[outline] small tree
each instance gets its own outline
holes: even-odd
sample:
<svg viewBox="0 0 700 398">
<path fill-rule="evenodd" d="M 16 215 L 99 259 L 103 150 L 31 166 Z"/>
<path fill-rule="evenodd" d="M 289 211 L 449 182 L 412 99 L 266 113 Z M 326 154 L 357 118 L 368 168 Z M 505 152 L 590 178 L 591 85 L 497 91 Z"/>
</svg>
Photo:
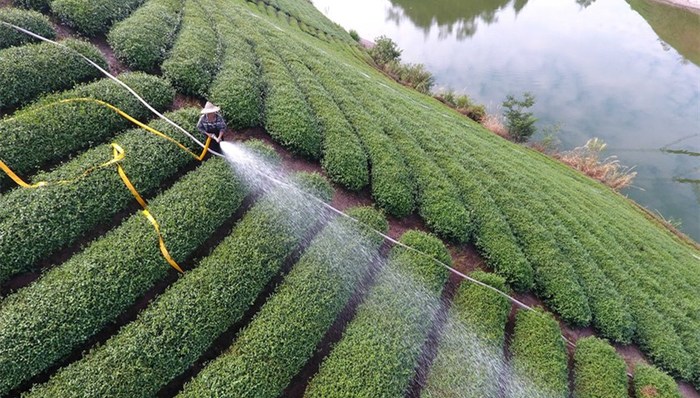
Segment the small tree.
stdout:
<svg viewBox="0 0 700 398">
<path fill-rule="evenodd" d="M 379 66 L 383 67 L 391 62 L 399 63 L 402 50 L 399 49 L 397 44 L 391 39 L 385 36 L 381 36 L 375 39 L 375 46 L 370 49 L 369 54 Z"/>
<path fill-rule="evenodd" d="M 531 112 L 526 111 L 533 106 L 535 102 L 535 98 L 530 92 L 525 92 L 522 100 L 516 99 L 513 95 L 508 95 L 502 105 L 505 110 L 504 114 L 506 121 L 509 136 L 516 142 L 526 142 L 536 131 L 534 124 L 537 120 Z"/>
</svg>

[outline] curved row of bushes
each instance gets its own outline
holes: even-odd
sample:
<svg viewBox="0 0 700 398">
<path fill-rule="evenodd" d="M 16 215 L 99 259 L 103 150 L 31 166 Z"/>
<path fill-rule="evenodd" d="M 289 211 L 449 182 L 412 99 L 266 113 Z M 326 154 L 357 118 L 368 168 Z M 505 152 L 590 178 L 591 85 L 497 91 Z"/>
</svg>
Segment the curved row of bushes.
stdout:
<svg viewBox="0 0 700 398">
<path fill-rule="evenodd" d="M 307 55 L 299 45 L 275 46 L 278 53 L 284 60 L 291 73 L 305 94 L 323 133 L 322 154 L 323 158 L 321 163 L 328 176 L 334 181 L 352 190 L 357 191 L 365 187 L 369 182 L 368 159 L 359 139 L 340 109 L 333 99 L 310 70 L 301 61 L 299 57 Z"/>
<path fill-rule="evenodd" d="M 313 4 L 304 2 L 299 2 L 292 0 L 262 0 L 263 3 L 273 7 L 272 11 L 276 17 L 276 10 L 280 10 L 302 23 L 313 27 L 332 37 L 349 41 L 351 40 L 349 36 L 345 30 L 325 17 Z"/>
<path fill-rule="evenodd" d="M 235 129 L 242 129 L 260 126 L 262 122 L 263 94 L 263 84 L 256 56 L 250 43 L 246 42 L 241 32 L 249 28 L 236 16 L 232 15 L 228 8 L 222 8 L 218 17 L 223 19 L 218 23 L 224 52 L 221 69 L 211 86 L 209 99 L 220 107 L 229 127 Z"/>
<path fill-rule="evenodd" d="M 0 51 L 0 110 L 23 105 L 31 101 L 41 94 L 70 88 L 78 83 L 93 80 L 101 76 L 100 72 L 78 55 L 82 54 L 103 67 L 107 68 L 106 60 L 99 50 L 90 43 L 74 39 L 67 39 L 59 42 L 68 48 L 45 42 L 8 48 Z"/>
<path fill-rule="evenodd" d="M 130 122 L 108 108 L 93 102 L 76 102 L 58 103 L 64 99 L 87 97 L 101 100 L 114 105 L 137 119 L 144 119 L 150 115 L 150 111 L 126 90 L 111 80 L 105 79 L 94 83 L 83 85 L 62 93 L 45 97 L 38 102 L 17 112 L 13 117 L 0 120 L 0 151 L 3 161 L 21 177 L 33 174 L 48 164 L 59 161 L 82 150 L 100 143 L 108 139 L 118 132 L 132 126 Z M 155 108 L 163 110 L 172 103 L 175 92 L 165 81 L 157 77 L 138 73 L 120 75 L 121 80 L 130 86 Z M 0 178 L 0 183 L 6 187 L 11 183 L 8 177 L 3 174 Z"/>
<path fill-rule="evenodd" d="M 481 182 L 465 169 L 465 164 L 447 150 L 444 143 L 439 142 L 427 124 L 424 118 L 412 115 L 410 108 L 395 101 L 383 100 L 384 107 L 399 119 L 406 128 L 434 160 L 441 170 L 452 182 L 460 192 L 465 207 L 471 212 L 474 229 L 474 241 L 489 265 L 495 272 L 504 277 L 511 287 L 519 291 L 526 291 L 531 289 L 534 282 L 533 269 L 520 247 L 507 221 L 502 212 Z"/>
<path fill-rule="evenodd" d="M 347 119 L 355 129 L 366 151 L 370 165 L 370 176 L 372 195 L 377 204 L 393 216 L 400 218 L 404 217 L 412 213 L 415 207 L 415 185 L 407 168 L 391 140 L 383 134 L 377 122 L 367 112 L 362 105 L 336 78 L 343 71 L 327 57 L 324 63 L 313 57 L 307 57 L 302 61 L 312 70 L 324 87 L 333 97 Z"/>
<path fill-rule="evenodd" d="M 515 331 L 510 349 L 513 356 L 512 361 L 516 386 L 512 392 L 512 398 L 523 398 L 542 395 L 549 397 L 560 397 L 565 398 L 569 396 L 568 381 L 568 358 L 558 323 L 551 314 L 538 309 L 534 311 L 526 310 L 519 310 L 516 315 Z"/>
<path fill-rule="evenodd" d="M 267 131 L 275 140 L 295 153 L 311 159 L 320 159 L 323 136 L 318 124 L 306 99 L 296 82 L 287 69 L 284 63 L 276 53 L 267 38 L 258 33 L 251 30 L 250 34 L 255 34 L 256 50 L 261 66 L 263 79 L 265 83 L 264 98 L 264 124 Z"/>
<path fill-rule="evenodd" d="M 187 273 L 160 296 L 131 323 L 100 347 L 92 351 L 81 360 L 61 370 L 47 383 L 33 389 L 29 397 L 59 397 L 83 396 L 87 393 L 95 397 L 154 397 L 163 386 L 186 370 L 202 355 L 218 336 L 240 319 L 263 289 L 280 270 L 283 263 L 321 215 L 316 208 L 299 197 L 289 198 L 291 192 L 281 189 L 269 194 L 258 202 L 244 217 L 225 240 L 193 270 Z M 283 198 L 287 199 L 290 206 L 280 207 L 276 203 Z M 331 189 L 326 181 L 326 189 Z"/>
<path fill-rule="evenodd" d="M 135 214 L 121 225 L 93 243 L 63 264 L 50 270 L 34 283 L 5 298 L 0 309 L 0 386 L 0 394 L 4 394 L 43 371 L 65 357 L 127 309 L 153 285 L 173 271 L 159 251 L 158 238 L 151 224 L 142 214 Z M 163 236 L 172 257 L 179 263 L 186 259 L 226 220 L 232 216 L 241 203 L 244 195 L 242 185 L 225 160 L 217 158 L 208 161 L 176 183 L 172 188 L 150 202 L 150 209 L 160 224 Z"/>
<path fill-rule="evenodd" d="M 61 248 L 71 245 L 78 239 L 134 202 L 133 196 L 124 186 L 114 167 L 98 170 L 72 184 L 57 184 L 35 189 L 17 189 L 0 197 L 0 228 L 3 232 L 0 242 L 0 283 L 19 273 L 28 271 L 42 259 L 50 256 Z M 195 160 L 173 144 L 137 128 L 113 139 L 126 151 L 126 157 L 121 163 L 125 171 L 141 194 L 148 195 L 158 189 L 164 181 L 174 176 L 184 167 Z M 108 143 L 90 150 L 51 172 L 38 175 L 36 180 L 55 181 L 75 178 L 85 170 L 103 163 L 112 157 L 112 149 Z M 179 111 L 167 116 L 188 130 L 194 130 L 199 112 L 193 109 Z M 151 126 L 183 142 L 187 140 L 183 134 L 161 121 L 155 121 Z"/>
<path fill-rule="evenodd" d="M 618 225 L 606 223 L 602 220 L 593 220 L 589 213 L 601 204 L 586 200 L 584 206 L 574 206 L 564 192 L 559 192 L 548 181 L 542 184 L 542 202 L 547 203 L 564 222 L 569 222 L 568 228 L 576 235 L 576 239 L 589 248 L 588 254 L 595 259 L 597 264 L 626 300 L 634 325 L 634 341 L 658 364 L 679 377 L 691 381 L 698 370 L 692 359 L 692 350 L 697 351 L 696 327 L 691 327 L 692 321 L 688 318 L 678 318 L 676 308 L 669 303 L 666 296 L 672 296 L 681 290 L 678 282 L 675 290 L 670 287 L 659 294 L 641 284 L 645 283 L 651 287 L 658 286 L 660 282 L 645 273 L 647 269 L 657 267 L 653 264 L 661 259 L 654 260 L 654 251 L 649 248 L 645 249 L 645 257 L 640 261 L 629 256 L 638 250 L 635 246 L 612 238 L 611 233 L 620 236 L 630 236 L 618 230 Z M 611 248 L 620 247 L 621 243 L 625 249 L 613 255 L 609 252 Z M 676 306 L 684 303 L 684 299 L 678 298 Z M 656 276 L 673 270 L 667 269 Z M 665 263 L 672 260 L 665 256 Z"/>
<path fill-rule="evenodd" d="M 589 337 L 577 340 L 574 361 L 574 395 L 578 398 L 628 398 L 628 382 L 625 362 L 616 352 L 614 348 L 605 341 L 595 337 Z"/>
<path fill-rule="evenodd" d="M 49 19 L 45 16 L 35 11 L 12 8 L 0 8 L 0 21 L 10 23 L 28 30 L 49 39 L 55 39 L 56 33 Z M 37 40 L 26 34 L 6 25 L 0 24 L 0 49 L 22 45 Z"/>
<path fill-rule="evenodd" d="M 363 90 L 358 84 L 354 93 L 357 98 L 363 99 L 366 105 L 383 127 L 385 132 L 396 146 L 413 175 L 417 188 L 417 201 L 419 214 L 430 228 L 442 237 L 460 243 L 465 243 L 469 241 L 473 230 L 470 213 L 465 207 L 455 186 L 445 177 L 444 173 L 427 155 L 411 136 L 410 132 L 396 122 L 392 115 L 382 115 L 383 109 L 365 97 L 379 95 L 378 92 Z M 349 87 L 356 86 L 351 82 L 347 82 Z"/>
<path fill-rule="evenodd" d="M 181 27 L 169 56 L 162 64 L 162 71 L 164 76 L 171 81 L 178 91 L 188 95 L 205 97 L 208 93 L 211 83 L 218 73 L 222 52 L 222 47 L 219 37 L 216 24 L 213 23 L 211 15 L 214 12 L 210 0 L 184 0 Z"/>
<path fill-rule="evenodd" d="M 463 281 L 458 288 L 441 335 L 437 353 L 430 369 L 426 384 L 421 392 L 421 397 L 491 397 L 498 396 L 500 376 L 499 372 L 503 369 L 502 359 L 506 324 L 511 307 L 510 301 L 505 297 L 491 290 L 468 281 Z M 469 276 L 505 292 L 509 291 L 504 279 L 498 275 L 474 270 Z"/>
<path fill-rule="evenodd" d="M 241 397 L 246 396 L 260 398 L 279 396 L 290 381 L 313 354 L 317 345 L 349 299 L 356 285 L 368 267 L 381 242 L 373 232 L 367 230 L 345 218 L 341 218 L 333 221 L 317 236 L 284 281 L 242 332 L 228 351 L 213 361 L 190 382 L 179 396 L 186 397 L 219 396 Z M 372 208 L 357 208 L 347 213 L 375 228 L 386 232 L 388 222 Z"/>
<path fill-rule="evenodd" d="M 131 69 L 152 72 L 158 69 L 172 46 L 181 21 L 181 15 L 185 0 L 149 0 L 143 6 L 139 8 L 128 18 L 114 25 L 108 34 L 107 39 L 116 56 Z"/>
<path fill-rule="evenodd" d="M 144 0 L 51 0 L 50 5 L 53 14 L 57 16 L 62 22 L 84 34 L 91 37 L 107 32 L 110 27 L 115 23 L 127 17 L 134 10 L 143 3 Z"/>
<path fill-rule="evenodd" d="M 408 231 L 399 239 L 402 243 L 428 254 L 428 256 L 397 246 L 392 250 L 390 259 L 345 331 L 342 338 L 321 365 L 318 372 L 309 383 L 305 397 L 382 397 L 403 396 L 414 374 L 418 358 L 440 302 L 440 294 L 448 276 L 448 271 L 434 262 L 434 258 L 451 265 L 451 257 L 443 243 L 433 236 L 417 231 Z"/>
<path fill-rule="evenodd" d="M 549 231 L 555 239 L 553 243 L 574 270 L 578 280 L 587 298 L 591 313 L 592 324 L 602 335 L 615 341 L 627 344 L 631 342 L 634 329 L 634 323 L 629 311 L 628 305 L 615 289 L 614 285 L 607 279 L 596 263 L 592 261 L 589 254 L 571 234 L 571 230 L 562 226 L 564 219 L 568 220 L 572 215 L 554 209 L 545 202 L 535 202 L 528 208 L 541 224 L 549 226 Z M 522 192 L 525 187 L 521 182 L 507 181 L 502 177 L 500 182 L 512 192 Z"/>
</svg>

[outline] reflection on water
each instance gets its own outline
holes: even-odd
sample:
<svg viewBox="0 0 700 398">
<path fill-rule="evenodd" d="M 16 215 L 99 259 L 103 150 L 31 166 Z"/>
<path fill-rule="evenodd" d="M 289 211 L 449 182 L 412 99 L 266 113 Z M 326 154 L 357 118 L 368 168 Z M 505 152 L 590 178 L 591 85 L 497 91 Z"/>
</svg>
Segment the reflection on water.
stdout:
<svg viewBox="0 0 700 398">
<path fill-rule="evenodd" d="M 476 32 L 479 21 L 489 24 L 496 22 L 497 11 L 511 4 L 511 0 L 477 0 L 473 1 L 453 0 L 436 0 L 432 1 L 416 0 L 390 0 L 393 7 L 387 11 L 387 19 L 398 24 L 405 18 L 409 19 L 414 25 L 423 29 L 427 35 L 435 25 L 438 30 L 439 37 L 454 37 L 460 40 L 473 36 Z M 528 0 L 518 0 L 513 3 L 516 13 L 524 7 Z"/>
<path fill-rule="evenodd" d="M 540 118 L 539 127 L 561 123 L 563 127 L 558 137 L 564 150 L 583 145 L 589 138 L 598 137 L 608 143 L 608 154 L 617 155 L 623 165 L 636 166 L 636 187 L 623 192 L 638 202 L 670 219 L 683 221 L 681 229 L 700 241 L 700 190 L 696 181 L 700 179 L 700 157 L 660 149 L 700 153 L 700 67 L 694 63 L 700 48 L 700 29 L 697 15 L 642 0 L 483 0 L 471 1 L 449 0 L 354 0 L 314 0 L 314 4 L 328 16 L 348 29 L 356 29 L 361 36 L 372 39 L 383 34 L 394 39 L 403 50 L 402 58 L 405 62 L 424 63 L 435 75 L 438 86 L 448 86 L 487 105 L 492 112 L 499 112 L 499 105 L 507 95 L 530 91 L 537 97 L 534 113 Z"/>
<path fill-rule="evenodd" d="M 646 20 L 662 42 L 666 51 L 670 50 L 669 46 L 673 48 L 685 58 L 696 65 L 700 66 L 700 14 L 689 12 L 679 8 L 648 0 L 627 0 L 633 10 L 637 12 Z"/>
</svg>

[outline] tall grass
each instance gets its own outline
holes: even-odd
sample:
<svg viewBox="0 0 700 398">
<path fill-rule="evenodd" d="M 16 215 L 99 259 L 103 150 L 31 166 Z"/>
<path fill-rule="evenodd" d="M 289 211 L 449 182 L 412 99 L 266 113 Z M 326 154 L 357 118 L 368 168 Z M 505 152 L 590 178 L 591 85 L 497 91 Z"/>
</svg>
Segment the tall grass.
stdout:
<svg viewBox="0 0 700 398">
<path fill-rule="evenodd" d="M 606 158 L 601 158 L 601 154 L 606 149 L 607 145 L 604 141 L 598 138 L 591 138 L 585 145 L 554 156 L 564 163 L 582 172 L 592 178 L 597 179 L 615 190 L 619 190 L 630 186 L 638 173 L 633 171 L 634 167 L 622 166 L 616 156 L 610 156 Z"/>
</svg>

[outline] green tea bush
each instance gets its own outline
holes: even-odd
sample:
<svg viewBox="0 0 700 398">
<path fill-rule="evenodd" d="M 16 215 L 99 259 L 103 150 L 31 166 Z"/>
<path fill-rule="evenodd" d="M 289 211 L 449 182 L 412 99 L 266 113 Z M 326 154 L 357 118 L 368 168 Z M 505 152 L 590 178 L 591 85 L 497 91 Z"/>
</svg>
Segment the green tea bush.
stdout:
<svg viewBox="0 0 700 398">
<path fill-rule="evenodd" d="M 372 192 L 373 198 L 379 206 L 395 217 L 401 218 L 410 214 L 415 209 L 415 185 L 407 168 L 393 144 L 381 131 L 376 120 L 371 117 L 363 107 L 343 85 L 339 83 L 337 77 L 343 71 L 333 64 L 323 64 L 311 57 L 307 57 L 304 61 L 319 79 L 329 93 L 336 101 L 348 121 L 354 128 L 368 157 Z"/>
<path fill-rule="evenodd" d="M 12 3 L 16 6 L 21 7 L 27 9 L 32 9 L 38 11 L 45 12 L 49 10 L 50 4 L 50 0 L 13 0 Z"/>
<path fill-rule="evenodd" d="M 430 158 L 421 147 L 415 138 L 418 133 L 413 130 L 411 125 L 406 124 L 402 125 L 378 103 L 373 102 L 370 98 L 378 97 L 382 94 L 373 87 L 365 87 L 359 84 L 353 84 L 354 89 L 353 93 L 366 104 L 366 108 L 370 111 L 401 154 L 416 183 L 418 210 L 421 216 L 432 230 L 442 237 L 460 243 L 466 243 L 470 238 L 473 228 L 469 211 L 465 208 L 459 193 L 456 188 L 439 167 Z"/>
<path fill-rule="evenodd" d="M 510 348 L 513 356 L 512 361 L 516 377 L 525 382 L 531 383 L 534 388 L 547 396 L 568 398 L 568 359 L 559 325 L 552 315 L 540 310 L 533 311 L 521 310 L 517 314 L 513 341 Z M 527 388 L 514 393 L 514 397 L 520 397 L 519 393 L 527 394 Z"/>
<path fill-rule="evenodd" d="M 139 8 L 128 18 L 114 25 L 108 34 L 107 39 L 116 56 L 132 70 L 155 71 L 159 68 L 173 44 L 180 22 L 184 0 L 149 0 L 143 6 Z"/>
<path fill-rule="evenodd" d="M 82 150 L 103 142 L 132 124 L 112 110 L 93 102 L 77 102 L 57 103 L 64 99 L 87 97 L 98 99 L 112 104 L 137 119 L 144 119 L 150 115 L 150 111 L 126 90 L 111 80 L 105 79 L 98 82 L 82 85 L 65 92 L 45 97 L 36 103 L 17 112 L 13 117 L 0 120 L 0 152 L 8 166 L 21 176 L 31 175 L 47 164 L 61 160 Z M 174 90 L 163 80 L 157 77 L 138 73 L 120 75 L 120 79 L 130 86 L 155 108 L 163 110 L 173 102 Z M 3 174 L 0 178 L 0 184 L 14 184 Z"/>
<path fill-rule="evenodd" d="M 330 202 L 333 198 L 334 190 L 325 178 L 321 174 L 314 172 L 299 172 L 294 177 L 292 181 L 300 188 L 309 193 L 326 202 Z"/>
<path fill-rule="evenodd" d="M 105 33 L 115 23 L 127 17 L 135 9 L 142 4 L 144 0 L 54 0 L 50 2 L 52 13 L 69 26 L 90 37 Z"/>
<path fill-rule="evenodd" d="M 263 306 L 246 328 L 240 332 L 237 339 L 228 351 L 210 363 L 186 386 L 180 396 L 184 397 L 223 396 L 277 397 L 313 354 L 317 345 L 345 305 L 380 244 L 381 240 L 376 239 L 374 233 L 345 218 L 341 217 L 331 222 L 312 242 L 302 257 L 275 292 Z M 350 210 L 350 215 L 371 223 L 371 227 L 386 231 L 386 221 L 374 210 L 364 209 L 359 212 Z"/>
<path fill-rule="evenodd" d="M 204 97 L 208 94 L 210 86 L 219 69 L 221 54 L 221 44 L 217 32 L 213 26 L 208 10 L 192 0 L 185 0 L 180 31 L 168 59 L 163 62 L 162 67 L 163 75 L 170 80 L 177 90 L 185 94 Z"/>
<path fill-rule="evenodd" d="M 352 190 L 356 191 L 365 187 L 369 182 L 368 160 L 360 141 L 340 109 L 332 98 L 311 71 L 302 62 L 287 61 L 288 67 L 304 92 L 319 124 L 323 134 L 322 155 L 323 153 L 322 166 L 332 180 Z M 289 50 L 296 54 L 304 52 L 298 47 L 289 49 L 278 48 L 278 52 L 287 60 L 295 58 Z"/>
<path fill-rule="evenodd" d="M 221 70 L 212 84 L 209 97 L 211 101 L 221 107 L 223 115 L 226 119 L 229 127 L 236 129 L 255 127 L 262 125 L 262 81 L 256 58 L 251 45 L 244 40 L 240 33 L 246 27 L 224 24 L 220 27 L 224 49 L 224 55 Z"/>
<path fill-rule="evenodd" d="M 35 11 L 25 10 L 13 8 L 0 8 L 0 21 L 7 22 L 28 30 L 49 39 L 55 39 L 56 33 L 52 25 L 47 17 Z M 22 45 L 37 40 L 32 37 L 11 27 L 0 24 L 0 49 Z"/>
<path fill-rule="evenodd" d="M 280 166 L 282 161 L 280 155 L 268 144 L 264 141 L 259 139 L 252 139 L 245 141 L 245 146 L 250 150 L 257 156 L 261 158 L 271 166 L 276 167 Z"/>
<path fill-rule="evenodd" d="M 432 364 L 426 384 L 421 393 L 422 397 L 483 397 L 498 396 L 499 381 L 498 368 L 487 365 L 496 358 L 502 357 L 506 322 L 512 306 L 509 299 L 493 291 L 469 281 L 463 281 L 458 288 L 442 332 L 436 356 Z M 504 292 L 508 292 L 505 280 L 498 275 L 475 270 L 469 276 Z M 465 350 L 469 351 L 471 355 L 465 355 Z"/>
<path fill-rule="evenodd" d="M 0 358 L 0 394 L 5 394 L 22 382 L 40 373 L 60 360 L 122 313 L 158 281 L 164 278 L 172 270 L 159 251 L 158 239 L 153 227 L 141 213 L 133 216 L 63 264 L 47 272 L 33 284 L 5 298 L 0 309 L 0 344 L 3 348 Z M 230 167 L 223 159 L 215 158 L 210 160 L 182 179 L 166 192 L 150 202 L 150 210 L 159 222 L 164 239 L 172 257 L 179 263 L 186 259 L 226 220 L 232 216 L 243 200 L 244 192 L 241 184 Z"/>
<path fill-rule="evenodd" d="M 533 270 L 519 246 L 515 237 L 503 214 L 485 188 L 482 179 L 474 177 L 474 171 L 468 171 L 458 157 L 446 151 L 445 144 L 440 142 L 432 131 L 433 127 L 426 124 L 423 118 L 415 116 L 404 103 L 387 98 L 381 98 L 385 109 L 398 119 L 400 124 L 404 126 L 432 158 L 447 178 L 451 180 L 461 196 L 461 200 L 465 207 L 472 215 L 475 243 L 491 268 L 506 279 L 516 290 L 523 291 L 531 289 L 533 285 Z"/>
<path fill-rule="evenodd" d="M 359 306 L 355 317 L 347 327 L 342 338 L 334 347 L 307 388 L 305 397 L 380 397 L 403 396 L 410 382 L 425 339 L 430 328 L 440 293 L 448 277 L 448 271 L 433 261 L 434 257 L 446 264 L 451 264 L 450 254 L 440 240 L 426 233 L 408 230 L 400 239 L 402 243 L 428 254 L 428 256 L 397 246 L 392 250 L 389 262 L 378 277 L 364 302 Z"/>
<path fill-rule="evenodd" d="M 587 337 L 577 341 L 574 359 L 575 384 L 574 393 L 575 398 L 627 398 L 628 382 L 625 362 L 606 341 L 593 337 Z"/>
<path fill-rule="evenodd" d="M 40 260 L 69 245 L 134 202 L 133 196 L 124 186 L 114 167 L 108 167 L 94 172 L 72 184 L 57 184 L 35 189 L 16 189 L 0 197 L 0 225 L 4 233 L 0 240 L 0 282 L 6 280 L 15 274 L 28 271 Z M 122 163 L 124 169 L 141 194 L 147 195 L 157 190 L 166 179 L 172 177 L 185 166 L 195 160 L 173 144 L 140 129 L 129 131 L 113 139 L 125 150 L 126 156 Z M 92 149 L 50 172 L 38 175 L 35 179 L 53 181 L 74 178 L 89 168 L 103 163 L 112 157 L 112 149 L 109 144 L 103 144 Z M 187 109 L 168 115 L 176 122 L 190 131 L 194 130 L 198 115 L 197 109 Z M 188 140 L 183 134 L 161 121 L 155 121 L 151 126 L 182 142 Z"/>
<path fill-rule="evenodd" d="M 76 397 L 87 392 L 94 396 L 147 397 L 156 395 L 161 387 L 186 370 L 200 357 L 221 333 L 240 320 L 263 289 L 280 270 L 285 259 L 301 241 L 320 214 L 303 201 L 289 201 L 290 208 L 282 208 L 275 204 L 280 196 L 290 195 L 285 189 L 272 192 L 258 202 L 235 227 L 232 233 L 207 257 L 193 270 L 187 273 L 161 295 L 133 322 L 127 325 L 102 346 L 92 351 L 82 359 L 59 371 L 48 383 L 34 388 L 29 397 Z"/>
<path fill-rule="evenodd" d="M 316 120 L 305 97 L 284 64 L 279 57 L 267 43 L 261 42 L 257 46 L 266 87 L 265 91 L 264 122 L 266 130 L 281 144 L 299 155 L 313 159 L 319 159 L 321 155 L 322 136 Z"/>
<path fill-rule="evenodd" d="M 96 79 L 101 76 L 100 72 L 80 57 L 78 53 L 84 55 L 106 69 L 107 64 L 102 54 L 96 47 L 89 43 L 73 39 L 67 39 L 61 42 L 66 48 L 50 43 L 29 44 L 0 50 L 0 109 L 5 109 L 26 104 L 41 94 L 70 88 L 77 83 Z"/>
<path fill-rule="evenodd" d="M 682 396 L 674 379 L 670 376 L 653 366 L 639 363 L 635 367 L 633 381 L 635 396 L 637 398 L 681 398 Z"/>
</svg>

